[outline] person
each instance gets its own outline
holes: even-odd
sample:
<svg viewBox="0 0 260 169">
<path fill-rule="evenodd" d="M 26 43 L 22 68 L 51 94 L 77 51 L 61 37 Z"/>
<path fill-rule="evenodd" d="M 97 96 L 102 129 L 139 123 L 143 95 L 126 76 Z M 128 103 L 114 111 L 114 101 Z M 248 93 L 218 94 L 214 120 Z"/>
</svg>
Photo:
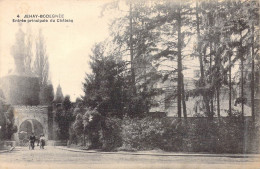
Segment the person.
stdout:
<svg viewBox="0 0 260 169">
<path fill-rule="evenodd" d="M 45 138 L 43 133 L 40 137 L 40 149 L 44 149 L 45 143 Z"/>
<path fill-rule="evenodd" d="M 29 149 L 30 149 L 34 150 L 34 146 L 36 138 L 33 132 L 32 134 L 29 138 L 29 142 L 30 146 L 29 144 Z"/>
<path fill-rule="evenodd" d="M 38 137 L 36 137 L 37 146 L 39 146 L 40 142 L 40 136 Z"/>
</svg>

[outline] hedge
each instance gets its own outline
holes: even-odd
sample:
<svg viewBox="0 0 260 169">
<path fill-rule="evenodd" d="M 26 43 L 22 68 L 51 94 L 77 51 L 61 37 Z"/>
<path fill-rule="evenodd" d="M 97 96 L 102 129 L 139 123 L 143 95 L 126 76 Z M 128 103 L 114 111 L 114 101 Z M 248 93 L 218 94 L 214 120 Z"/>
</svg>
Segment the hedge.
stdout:
<svg viewBox="0 0 260 169">
<path fill-rule="evenodd" d="M 108 151 L 125 150 L 129 151 L 158 149 L 166 151 L 183 152 L 198 152 L 221 153 L 257 153 L 259 149 L 259 125 L 253 123 L 251 118 L 246 118 L 244 121 L 237 117 L 230 118 L 226 117 L 219 119 L 216 118 L 212 120 L 203 117 L 189 118 L 186 120 L 182 119 L 165 117 L 166 118 L 155 118 L 148 117 L 140 119 L 134 119 L 126 118 L 122 119 L 114 118 L 105 118 L 102 123 L 100 130 L 95 136 L 99 135 L 99 141 L 102 149 Z"/>
</svg>

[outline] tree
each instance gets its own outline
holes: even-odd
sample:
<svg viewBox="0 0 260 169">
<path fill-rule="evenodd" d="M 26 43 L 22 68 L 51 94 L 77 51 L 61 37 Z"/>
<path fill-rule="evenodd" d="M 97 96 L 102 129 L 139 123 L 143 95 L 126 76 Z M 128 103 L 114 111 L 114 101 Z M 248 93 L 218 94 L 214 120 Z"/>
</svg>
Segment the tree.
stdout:
<svg viewBox="0 0 260 169">
<path fill-rule="evenodd" d="M 49 85 L 42 86 L 41 90 L 40 91 L 40 104 L 45 105 L 51 105 L 54 99 L 54 95 L 53 86 L 52 84 L 47 84 Z"/>
<path fill-rule="evenodd" d="M 255 74 L 255 66 L 256 54 L 256 50 L 254 50 L 259 48 L 259 44 L 255 37 L 255 34 L 257 34 L 260 32 L 255 30 L 255 26 L 259 26 L 259 12 L 256 11 L 259 11 L 259 2 L 253 1 L 251 1 L 248 5 L 247 11 L 248 13 L 248 20 L 251 21 L 251 25 L 249 21 L 248 25 L 249 23 L 249 29 L 251 40 L 250 42 L 251 46 L 251 97 L 252 117 L 254 122 L 255 120 L 255 93 L 256 89 L 255 80 L 256 79 Z"/>
<path fill-rule="evenodd" d="M 0 120 L 0 127 L 1 125 L 0 134 L 0 140 L 11 140 L 13 135 L 13 134 L 17 132 L 17 127 L 14 123 L 14 108 L 10 106 L 7 107 L 9 107 L 8 110 L 4 110 L 7 108 L 2 107 L 3 105 L 1 106 L 0 115 L 1 119 Z"/>
<path fill-rule="evenodd" d="M 12 136 L 13 136 L 13 134 L 17 132 L 17 127 L 14 123 L 14 109 L 13 107 L 9 107 L 9 108 L 6 114 L 6 124 L 5 124 L 6 126 L 5 139 L 10 140 L 11 140 Z"/>
<path fill-rule="evenodd" d="M 126 84 L 124 78 L 123 72 L 125 69 L 125 63 L 119 60 L 114 60 L 112 56 L 104 57 L 104 47 L 101 43 L 96 45 L 95 45 L 92 51 L 91 60 L 90 65 L 92 70 L 92 74 L 88 74 L 85 80 L 84 87 L 84 92 L 85 94 L 83 98 L 84 102 L 86 106 L 97 110 L 101 115 L 106 116 L 110 113 L 111 115 L 115 115 L 122 118 L 124 111 L 124 103 L 126 95 Z"/>
<path fill-rule="evenodd" d="M 25 58 L 24 62 L 25 68 L 25 72 L 26 74 L 31 75 L 33 71 L 32 64 L 33 59 L 32 46 L 32 37 L 31 30 L 28 24 L 25 40 Z"/>
<path fill-rule="evenodd" d="M 5 111 L 5 98 L 2 90 L 0 88 L 0 127 L 1 125 L 0 132 L 0 141 L 4 140 L 6 123 L 5 113 L 4 115 Z"/>
<path fill-rule="evenodd" d="M 133 96 L 131 82 L 132 75 L 127 72 L 127 62 L 117 58 L 113 53 L 105 53 L 104 44 L 100 43 L 93 47 L 90 65 L 92 70 L 92 74 L 87 74 L 84 85 L 84 91 L 85 95 L 83 99 L 85 106 L 90 108 L 95 109 L 104 117 L 109 116 L 115 116 L 119 118 L 123 118 L 124 114 L 130 117 L 143 117 L 148 111 L 152 104 L 151 98 L 155 95 L 156 91 L 150 88 L 142 89 L 140 88 L 145 88 L 145 83 L 140 84 L 137 89 L 138 92 Z"/>
<path fill-rule="evenodd" d="M 101 114 L 99 113 L 94 109 L 92 110 L 87 108 L 83 116 L 84 135 L 84 145 L 85 143 L 85 137 L 86 135 L 91 145 L 90 144 L 89 148 L 101 148 L 102 144 L 100 137 L 100 133 L 102 129 L 102 124 L 103 122 Z"/>
<path fill-rule="evenodd" d="M 200 18 L 201 8 L 199 6 L 198 2 L 196 2 L 196 9 L 195 7 L 196 13 L 196 22 L 197 40 L 197 49 L 196 49 L 198 53 L 200 69 L 200 73 L 199 86 L 203 86 L 203 88 L 206 84 L 205 79 L 204 75 L 205 77 L 204 67 L 203 58 L 202 53 L 203 55 L 202 45 L 203 43 L 201 37 L 201 16 Z M 210 109 L 210 104 L 209 106 L 210 101 L 209 92 L 201 92 L 206 109 L 206 113 L 211 119 L 213 118 L 213 114 Z M 206 50 L 204 50 L 204 58 L 205 56 Z"/>
<path fill-rule="evenodd" d="M 48 84 L 49 76 L 49 65 L 48 56 L 46 51 L 46 47 L 45 40 L 42 33 L 42 31 L 40 28 L 39 32 L 38 37 L 36 41 L 36 54 L 34 63 L 34 67 L 33 67 L 35 75 L 39 78 L 40 90 L 40 104 L 50 104 L 53 99 L 52 98 L 52 85 L 50 84 Z M 30 44 L 31 43 L 27 44 L 30 45 Z"/>
<path fill-rule="evenodd" d="M 38 39 L 37 37 L 36 46 L 36 57 L 34 63 L 34 71 L 35 73 L 39 78 L 40 87 L 42 87 L 48 84 L 49 76 L 49 67 L 48 54 L 47 56 L 45 41 L 42 32 L 42 30 L 39 30 Z"/>
<path fill-rule="evenodd" d="M 121 1 L 122 3 L 117 2 L 110 3 L 105 6 L 103 13 L 108 9 L 115 9 L 114 11 L 121 13 L 119 17 L 113 20 L 113 24 L 111 24 L 111 36 L 112 40 L 111 45 L 116 52 L 112 54 L 115 58 L 118 57 L 124 60 L 126 68 L 124 72 L 128 75 L 126 80 L 130 83 L 131 88 L 128 92 L 129 100 L 130 104 L 125 107 L 132 117 L 138 116 L 138 113 L 145 112 L 149 112 L 149 108 L 151 104 L 148 97 L 152 98 L 156 93 L 151 86 L 154 85 L 156 80 L 158 80 L 158 75 L 153 66 L 151 58 L 152 56 L 152 52 L 156 49 L 153 49 L 158 34 L 151 31 L 152 27 L 154 27 L 150 25 L 150 18 L 149 18 L 152 13 L 148 10 L 147 11 L 149 5 L 144 1 Z M 126 5 L 130 9 L 125 12 L 127 13 L 121 12 L 121 4 Z M 145 110 L 140 109 L 142 104 L 144 106 Z M 141 102 L 145 99 L 144 103 Z M 153 93 L 153 96 L 150 94 Z"/>
<path fill-rule="evenodd" d="M 75 120 L 72 125 L 73 131 L 75 132 L 76 138 L 72 138 L 75 139 L 76 139 L 76 143 L 77 143 L 77 137 L 78 138 L 81 138 L 84 133 L 84 130 L 83 117 L 82 118 L 83 115 L 79 113 L 77 113 Z M 84 145 L 83 143 L 84 146 L 85 144 L 85 138 L 83 138 Z"/>
<path fill-rule="evenodd" d="M 17 127 L 14 122 L 14 108 L 6 103 L 4 95 L 1 89 L 0 90 L 0 127 L 0 140 L 11 140 L 13 134 L 17 132 Z"/>
<path fill-rule="evenodd" d="M 67 95 L 62 103 L 62 106 L 60 106 L 58 105 L 56 112 L 55 121 L 57 122 L 58 126 L 58 138 L 62 140 L 68 140 L 69 138 L 69 129 L 71 124 L 74 120 L 73 113 L 71 109 L 71 103 L 69 95 L 68 97 Z"/>
<path fill-rule="evenodd" d="M 156 4 L 155 7 L 157 15 L 153 18 L 150 24 L 153 25 L 153 31 L 156 30 L 160 32 L 161 40 L 157 41 L 157 46 L 159 50 L 155 55 L 152 61 L 158 62 L 157 66 L 158 65 L 162 67 L 162 63 L 166 63 L 167 67 L 174 67 L 174 71 L 167 69 L 169 70 L 164 71 L 163 82 L 173 76 L 172 82 L 174 86 L 177 81 L 177 88 L 172 95 L 177 98 L 177 109 L 178 117 L 181 118 L 182 114 L 182 107 L 183 109 L 183 114 L 186 119 L 187 115 L 186 110 L 184 83 L 183 66 L 182 60 L 187 54 L 187 52 L 184 52 L 185 47 L 187 46 L 189 41 L 187 37 L 191 36 L 193 33 L 187 29 L 191 25 L 190 20 L 190 14 L 191 10 L 190 6 L 190 2 L 183 3 L 179 1 L 171 2 L 167 1 L 163 1 L 163 2 Z M 173 66 L 168 65 L 173 61 Z M 176 77 L 177 72 L 177 79 Z"/>
<path fill-rule="evenodd" d="M 63 108 L 65 111 L 69 111 L 71 109 L 72 105 L 71 101 L 70 100 L 70 96 L 68 95 L 66 95 L 63 101 Z"/>
</svg>

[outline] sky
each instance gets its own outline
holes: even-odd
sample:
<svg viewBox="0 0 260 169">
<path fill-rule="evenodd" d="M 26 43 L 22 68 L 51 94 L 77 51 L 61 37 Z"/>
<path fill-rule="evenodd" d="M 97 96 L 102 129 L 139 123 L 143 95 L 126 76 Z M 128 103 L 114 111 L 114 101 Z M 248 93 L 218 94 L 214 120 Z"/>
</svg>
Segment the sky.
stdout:
<svg viewBox="0 0 260 169">
<path fill-rule="evenodd" d="M 20 19 L 26 14 L 36 14 L 40 15 L 45 14 L 64 14 L 64 18 L 73 20 L 73 23 L 69 22 L 41 23 L 22 23 L 22 30 L 26 33 L 27 29 L 31 29 L 33 40 L 37 37 L 37 33 L 41 28 L 45 39 L 47 53 L 49 58 L 50 70 L 50 79 L 54 87 L 54 92 L 59 84 L 61 85 L 64 95 L 70 95 L 72 101 L 83 94 L 82 83 L 84 80 L 85 74 L 90 72 L 89 63 L 89 56 L 91 53 L 91 49 L 95 43 L 102 41 L 109 36 L 108 22 L 111 17 L 100 17 L 100 13 L 103 5 L 108 1 L 94 0 L 47 0 L 43 1 L 37 0 L 32 0 L 26 1 L 22 0 L 16 1 L 0 0 L 0 77 L 7 75 L 9 70 L 14 70 L 14 61 L 10 51 L 15 42 L 15 35 L 19 28 L 18 22 L 13 22 L 13 19 L 18 19 L 17 16 L 19 13 Z M 35 50 L 35 44 L 33 44 L 33 50 Z"/>
<path fill-rule="evenodd" d="M 12 21 L 17 18 L 18 13 L 21 20 L 26 14 L 31 15 L 44 15 L 42 14 L 56 15 L 60 14 L 64 16 L 65 19 L 73 20 L 73 22 L 37 23 L 23 23 L 21 27 L 25 34 L 29 29 L 31 31 L 34 42 L 37 37 L 38 32 L 41 28 L 45 40 L 47 53 L 49 58 L 50 70 L 49 78 L 54 87 L 54 92 L 60 83 L 64 95 L 70 95 L 72 101 L 84 94 L 82 84 L 87 73 L 91 72 L 89 65 L 89 56 L 91 53 L 91 49 L 95 43 L 102 41 L 109 37 L 109 24 L 113 18 L 120 17 L 115 11 L 107 12 L 105 16 L 101 17 L 102 6 L 112 0 L 27 0 L 14 0 L 10 1 L 6 0 L 0 0 L 0 77 L 6 76 L 9 70 L 15 70 L 13 57 L 11 54 L 11 48 L 15 43 L 15 35 L 19 29 L 19 24 Z M 197 58 L 191 62 L 189 56 L 187 61 L 184 60 L 184 65 L 188 65 L 192 68 L 184 71 L 185 77 L 194 77 L 194 69 L 199 69 Z M 33 52 L 35 49 L 35 44 L 33 44 Z"/>
</svg>

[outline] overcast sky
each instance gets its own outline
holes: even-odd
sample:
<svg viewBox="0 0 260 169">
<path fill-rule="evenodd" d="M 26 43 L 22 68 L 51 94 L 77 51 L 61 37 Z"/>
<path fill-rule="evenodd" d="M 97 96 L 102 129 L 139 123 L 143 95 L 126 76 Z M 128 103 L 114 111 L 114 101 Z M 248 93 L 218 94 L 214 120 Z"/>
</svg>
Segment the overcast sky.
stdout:
<svg viewBox="0 0 260 169">
<path fill-rule="evenodd" d="M 50 67 L 50 79 L 53 83 L 55 92 L 59 82 L 62 87 L 64 95 L 69 94 L 73 100 L 82 94 L 82 83 L 85 77 L 85 73 L 90 71 L 88 63 L 91 47 L 97 42 L 104 40 L 108 35 L 108 19 L 103 17 L 99 18 L 102 5 L 108 1 L 86 0 L 77 1 L 75 0 L 68 0 L 62 1 L 58 0 L 52 1 L 53 0 L 43 1 L 38 0 L 26 1 L 12 1 L 2 0 L 0 3 L 0 76 L 6 76 L 9 69 L 14 69 L 13 57 L 10 51 L 11 46 L 15 43 L 15 35 L 19 28 L 17 23 L 12 22 L 12 19 L 17 19 L 17 14 L 19 14 L 22 18 L 24 14 L 64 14 L 64 17 L 68 19 L 73 19 L 73 23 L 25 23 L 21 26 L 25 33 L 29 27 L 32 31 L 34 40 L 40 27 L 41 28 L 46 42 L 47 52 L 49 57 Z M 33 45 L 33 50 L 35 50 L 35 45 Z"/>
</svg>

